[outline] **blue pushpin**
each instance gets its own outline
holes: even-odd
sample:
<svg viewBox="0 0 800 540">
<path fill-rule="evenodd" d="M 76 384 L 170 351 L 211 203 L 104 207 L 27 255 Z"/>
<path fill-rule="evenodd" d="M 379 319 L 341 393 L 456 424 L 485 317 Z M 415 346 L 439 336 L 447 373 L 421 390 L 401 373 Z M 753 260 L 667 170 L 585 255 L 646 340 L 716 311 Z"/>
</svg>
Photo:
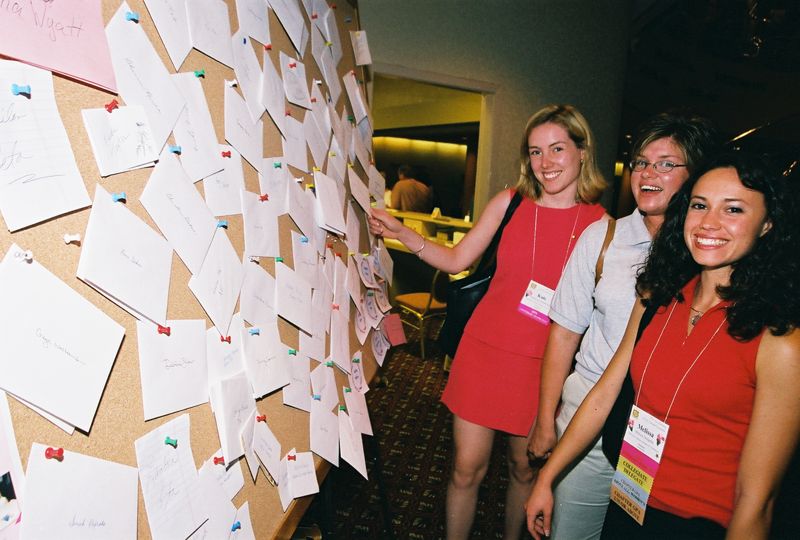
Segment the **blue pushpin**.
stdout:
<svg viewBox="0 0 800 540">
<path fill-rule="evenodd" d="M 241 529 L 241 525 L 240 521 L 237 521 L 233 523 L 231 530 L 233 532 L 237 531 L 237 530 Z"/>
<path fill-rule="evenodd" d="M 247 42 L 247 38 L 245 37 L 244 36 L 242 40 L 243 44 L 246 44 Z"/>
<path fill-rule="evenodd" d="M 17 95 L 24 94 L 29 96 L 31 93 L 31 89 L 30 85 L 25 85 L 11 84 L 11 90 L 13 95 Z"/>
<path fill-rule="evenodd" d="M 125 17 L 126 21 L 132 21 L 138 23 L 139 21 L 139 15 L 137 12 L 130 11 L 126 12 Z"/>
<path fill-rule="evenodd" d="M 256 335 L 260 335 L 260 329 L 258 328 L 250 328 L 249 330 L 249 334 L 252 336 Z"/>
<path fill-rule="evenodd" d="M 317 394 L 313 394 L 312 398 L 317 401 L 321 401 L 321 395 Z"/>
<path fill-rule="evenodd" d="M 114 202 L 121 202 L 125 203 L 127 199 L 126 194 L 125 192 L 121 192 L 117 193 L 112 193 L 112 198 Z"/>
<path fill-rule="evenodd" d="M 169 145 L 168 148 L 170 152 L 176 154 L 180 155 L 182 152 L 182 147 L 178 145 Z"/>
<path fill-rule="evenodd" d="M 228 227 L 228 220 L 218 220 L 216 226 L 218 228 L 222 228 L 227 229 Z"/>
<path fill-rule="evenodd" d="M 300 238 L 300 242 L 304 244 L 306 244 L 310 241 L 309 240 L 307 236 L 301 236 Z"/>
</svg>

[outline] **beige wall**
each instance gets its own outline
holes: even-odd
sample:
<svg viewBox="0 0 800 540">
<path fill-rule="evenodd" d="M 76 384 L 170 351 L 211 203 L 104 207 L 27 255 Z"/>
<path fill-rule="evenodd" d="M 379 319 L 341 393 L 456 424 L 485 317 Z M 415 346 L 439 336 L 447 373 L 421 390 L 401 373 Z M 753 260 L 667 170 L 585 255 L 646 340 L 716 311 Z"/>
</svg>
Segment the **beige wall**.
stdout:
<svg viewBox="0 0 800 540">
<path fill-rule="evenodd" d="M 573 103 L 586 115 L 598 139 L 600 163 L 608 178 L 612 177 L 620 113 L 629 19 L 630 0 L 359 0 L 359 13 L 362 26 L 367 32 L 375 70 L 440 82 L 452 81 L 452 86 L 477 86 L 494 90 L 485 101 L 488 114 L 482 117 L 476 208 L 479 213 L 486 202 L 506 184 L 514 184 L 518 176 L 518 144 L 528 116 L 543 105 L 555 102 Z"/>
</svg>

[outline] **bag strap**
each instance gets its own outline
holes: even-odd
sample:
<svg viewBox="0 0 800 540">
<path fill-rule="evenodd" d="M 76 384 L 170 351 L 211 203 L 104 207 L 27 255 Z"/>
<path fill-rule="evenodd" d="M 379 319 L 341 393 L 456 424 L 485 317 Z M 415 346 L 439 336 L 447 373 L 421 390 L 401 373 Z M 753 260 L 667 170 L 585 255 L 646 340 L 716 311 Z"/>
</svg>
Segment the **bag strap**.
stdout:
<svg viewBox="0 0 800 540">
<path fill-rule="evenodd" d="M 595 288 L 602 276 L 605 255 L 613 238 L 615 230 L 616 222 L 615 218 L 610 218 L 608 221 L 606 234 L 595 266 Z"/>
<path fill-rule="evenodd" d="M 480 270 L 484 269 L 489 266 L 495 264 L 498 247 L 503 231 L 505 227 L 512 217 L 515 211 L 522 201 L 522 195 L 516 190 L 510 201 L 503 218 L 489 245 L 485 251 L 476 271 L 476 273 Z"/>
</svg>

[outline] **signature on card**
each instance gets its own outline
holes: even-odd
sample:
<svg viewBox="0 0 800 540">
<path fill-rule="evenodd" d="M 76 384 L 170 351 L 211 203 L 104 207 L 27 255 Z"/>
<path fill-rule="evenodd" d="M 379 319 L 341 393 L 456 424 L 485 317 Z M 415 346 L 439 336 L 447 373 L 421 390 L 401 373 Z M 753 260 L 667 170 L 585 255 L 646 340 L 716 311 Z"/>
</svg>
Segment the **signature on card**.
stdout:
<svg viewBox="0 0 800 540">
<path fill-rule="evenodd" d="M 51 347 L 60 352 L 77 363 L 82 365 L 86 365 L 86 362 L 82 361 L 78 355 L 70 351 L 68 348 L 47 335 L 43 329 L 37 328 L 35 331 L 36 338 L 40 341 L 41 345 L 44 349 L 50 349 Z"/>
</svg>

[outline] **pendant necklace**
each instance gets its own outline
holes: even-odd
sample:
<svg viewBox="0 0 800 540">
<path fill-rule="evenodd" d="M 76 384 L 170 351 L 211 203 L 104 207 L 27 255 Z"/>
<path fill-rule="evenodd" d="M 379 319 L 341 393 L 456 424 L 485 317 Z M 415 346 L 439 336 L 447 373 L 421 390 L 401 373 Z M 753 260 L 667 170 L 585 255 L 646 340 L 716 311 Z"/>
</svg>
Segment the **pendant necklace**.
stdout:
<svg viewBox="0 0 800 540">
<path fill-rule="evenodd" d="M 690 309 L 692 313 L 689 320 L 691 326 L 694 327 L 703 315 L 705 313 L 696 309 L 692 306 L 690 306 Z"/>
</svg>

